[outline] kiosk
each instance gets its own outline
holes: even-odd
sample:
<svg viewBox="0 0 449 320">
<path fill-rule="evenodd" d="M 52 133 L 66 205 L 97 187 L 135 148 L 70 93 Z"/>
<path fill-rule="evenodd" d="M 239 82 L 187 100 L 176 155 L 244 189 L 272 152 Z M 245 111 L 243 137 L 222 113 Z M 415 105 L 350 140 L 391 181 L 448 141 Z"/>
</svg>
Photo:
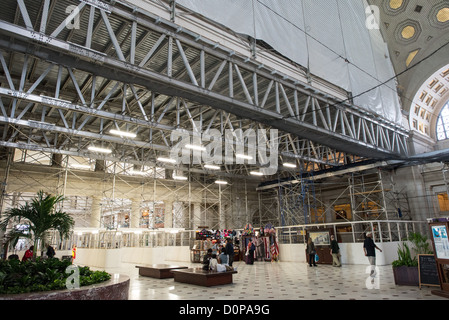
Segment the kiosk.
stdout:
<svg viewBox="0 0 449 320">
<path fill-rule="evenodd" d="M 433 294 L 447 298 L 449 298 L 449 240 L 448 238 L 449 224 L 448 220 L 443 222 L 434 222 L 430 223 L 430 229 L 432 241 L 438 273 L 439 278 L 440 282 L 440 290 L 432 290 L 432 295 Z"/>
</svg>

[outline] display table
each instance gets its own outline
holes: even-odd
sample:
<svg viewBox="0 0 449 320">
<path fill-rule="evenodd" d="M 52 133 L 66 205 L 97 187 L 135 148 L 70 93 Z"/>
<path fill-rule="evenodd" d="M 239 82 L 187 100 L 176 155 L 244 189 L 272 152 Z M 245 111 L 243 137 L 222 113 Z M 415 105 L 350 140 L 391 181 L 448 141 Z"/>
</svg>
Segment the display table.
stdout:
<svg viewBox="0 0 449 320">
<path fill-rule="evenodd" d="M 141 266 L 137 266 L 135 267 L 139 269 L 139 275 L 161 279 L 169 278 L 173 278 L 173 274 L 172 272 L 173 270 L 182 269 L 186 269 L 189 267 L 163 264 L 152 264 L 154 265 Z"/>
<path fill-rule="evenodd" d="M 203 270 L 202 268 L 190 268 L 188 269 L 181 269 L 173 270 L 172 272 L 174 276 L 174 281 L 179 282 L 209 287 L 210 286 L 215 286 L 219 285 L 230 284 L 233 282 L 232 275 L 238 272 L 234 270 L 231 271 L 219 272 L 207 270 Z"/>
</svg>

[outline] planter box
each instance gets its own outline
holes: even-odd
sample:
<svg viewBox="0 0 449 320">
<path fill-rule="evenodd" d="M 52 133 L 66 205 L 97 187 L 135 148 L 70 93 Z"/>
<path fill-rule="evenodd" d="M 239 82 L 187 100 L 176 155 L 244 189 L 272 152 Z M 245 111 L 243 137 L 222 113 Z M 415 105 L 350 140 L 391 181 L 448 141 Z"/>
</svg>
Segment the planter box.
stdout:
<svg viewBox="0 0 449 320">
<path fill-rule="evenodd" d="M 110 280 L 100 283 L 87 286 L 83 286 L 78 289 L 70 289 L 51 291 L 36 292 L 17 294 L 6 294 L 0 295 L 0 300 L 128 300 L 130 279 L 128 275 L 112 274 L 112 278 Z"/>
<path fill-rule="evenodd" d="M 397 285 L 415 286 L 419 286 L 419 276 L 418 267 L 412 267 L 403 266 L 399 267 L 393 267 L 393 273 L 396 286 Z"/>
</svg>

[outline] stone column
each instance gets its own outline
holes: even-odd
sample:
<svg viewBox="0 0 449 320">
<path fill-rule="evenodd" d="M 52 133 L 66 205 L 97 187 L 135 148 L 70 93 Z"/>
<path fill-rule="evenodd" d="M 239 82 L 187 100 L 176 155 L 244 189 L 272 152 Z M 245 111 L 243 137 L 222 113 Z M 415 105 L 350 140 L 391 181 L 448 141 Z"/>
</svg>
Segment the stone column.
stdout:
<svg viewBox="0 0 449 320">
<path fill-rule="evenodd" d="M 100 228 L 101 214 L 101 206 L 100 201 L 101 203 L 101 198 L 97 196 L 93 196 L 92 198 L 91 211 L 90 226 L 94 228 Z"/>
</svg>

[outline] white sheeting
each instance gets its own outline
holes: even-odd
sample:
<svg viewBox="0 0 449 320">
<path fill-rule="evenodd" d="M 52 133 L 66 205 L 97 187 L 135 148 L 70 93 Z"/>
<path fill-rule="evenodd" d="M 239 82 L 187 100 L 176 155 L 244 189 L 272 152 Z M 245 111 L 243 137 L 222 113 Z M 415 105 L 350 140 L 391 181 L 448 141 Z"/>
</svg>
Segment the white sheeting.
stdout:
<svg viewBox="0 0 449 320">
<path fill-rule="evenodd" d="M 380 85 L 395 75 L 386 45 L 379 30 L 369 30 L 365 24 L 367 17 L 364 10 L 368 7 L 366 0 L 202 0 L 177 0 L 177 3 L 235 31 L 264 41 L 288 58 L 309 69 L 311 73 L 339 86 L 352 93 L 356 105 L 376 113 L 392 122 L 401 123 L 401 108 L 396 89 L 396 81 L 392 80 L 384 85 Z M 378 88 L 367 91 L 378 86 Z"/>
</svg>

